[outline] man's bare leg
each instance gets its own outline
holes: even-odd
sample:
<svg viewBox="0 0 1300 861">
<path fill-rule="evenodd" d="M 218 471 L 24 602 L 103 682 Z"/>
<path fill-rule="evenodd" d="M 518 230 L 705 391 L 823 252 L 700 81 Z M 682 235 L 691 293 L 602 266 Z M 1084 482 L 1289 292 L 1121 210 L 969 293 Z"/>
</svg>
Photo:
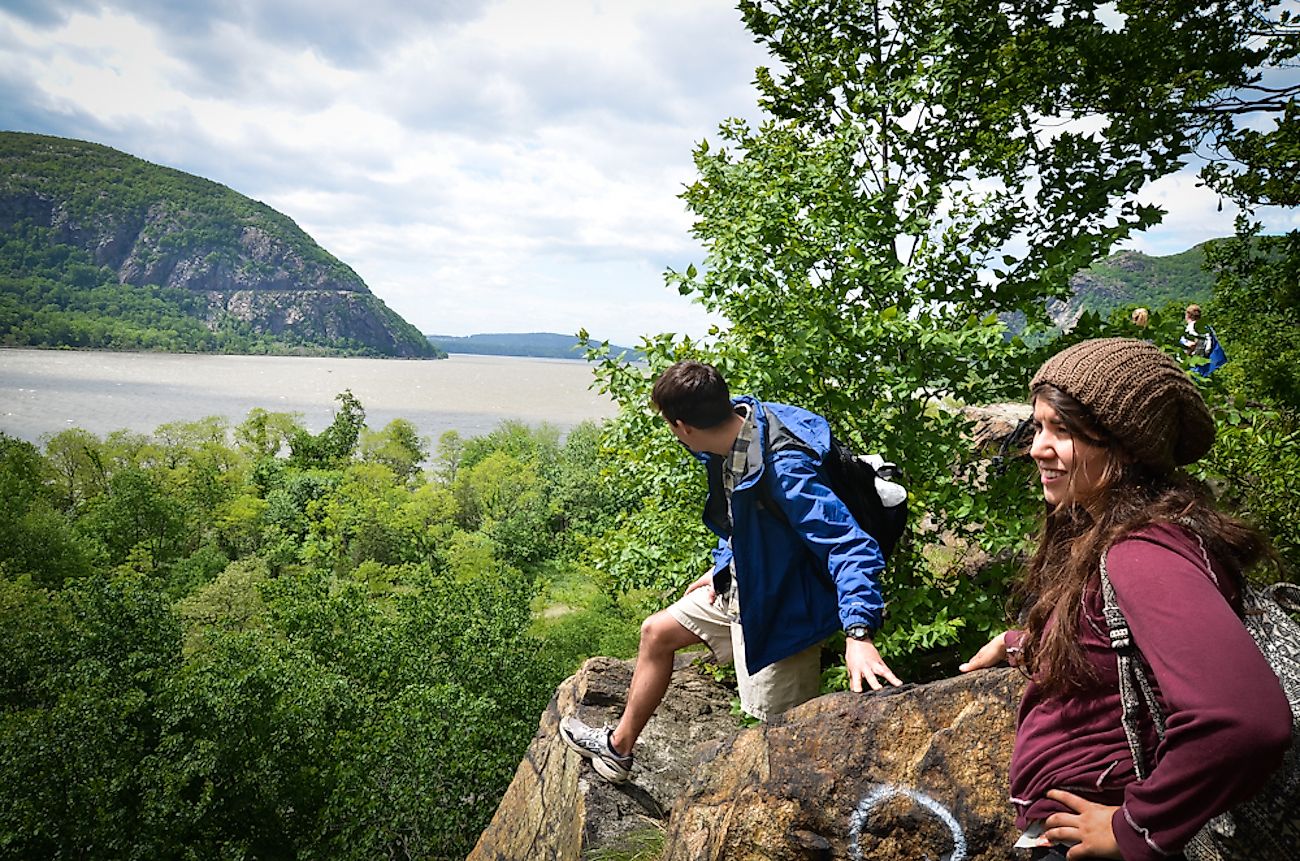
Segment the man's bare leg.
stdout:
<svg viewBox="0 0 1300 861">
<path fill-rule="evenodd" d="M 675 654 L 680 649 L 703 642 L 701 638 L 682 625 L 666 611 L 659 611 L 642 622 L 638 654 L 624 712 L 609 740 L 616 752 L 625 755 L 631 752 L 640 734 L 664 697 L 671 679 Z"/>
</svg>

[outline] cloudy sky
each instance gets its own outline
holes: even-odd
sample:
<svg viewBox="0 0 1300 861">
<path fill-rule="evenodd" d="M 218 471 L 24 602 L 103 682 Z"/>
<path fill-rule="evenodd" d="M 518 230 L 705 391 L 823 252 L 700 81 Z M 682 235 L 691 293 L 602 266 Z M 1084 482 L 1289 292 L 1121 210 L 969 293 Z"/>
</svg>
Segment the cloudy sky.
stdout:
<svg viewBox="0 0 1300 861">
<path fill-rule="evenodd" d="M 669 331 L 702 335 L 710 323 L 701 310 L 663 285 L 662 272 L 702 259 L 678 193 L 693 177 L 690 150 L 728 116 L 756 117 L 752 70 L 765 61 L 726 0 L 227 0 L 217 3 L 144 0 L 0 0 L 0 128 L 86 139 L 223 183 L 290 215 L 325 248 L 352 266 L 378 296 L 425 333 L 587 330 L 626 345 L 645 334 Z M 1231 230 L 1233 213 L 1184 173 L 1149 188 L 1147 199 L 1168 209 L 1165 224 L 1130 244 L 1151 254 L 1173 253 Z M 1297 226 L 1295 214 L 1272 216 L 1276 228 Z"/>
</svg>

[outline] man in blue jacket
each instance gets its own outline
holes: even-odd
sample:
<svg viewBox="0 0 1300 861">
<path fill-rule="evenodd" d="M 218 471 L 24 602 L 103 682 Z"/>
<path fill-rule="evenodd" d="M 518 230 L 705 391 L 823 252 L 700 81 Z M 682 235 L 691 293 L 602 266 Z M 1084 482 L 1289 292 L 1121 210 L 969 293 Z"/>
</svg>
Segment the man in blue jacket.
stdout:
<svg viewBox="0 0 1300 861">
<path fill-rule="evenodd" d="M 852 691 L 902 684 L 881 658 L 871 639 L 884 610 L 879 578 L 885 562 L 876 540 L 862 530 L 826 482 L 822 462 L 830 450 L 830 427 L 824 418 L 800 408 L 743 397 L 732 399 L 725 381 L 713 366 L 687 360 L 669 367 L 654 384 L 652 401 L 677 438 L 705 465 L 709 488 L 702 519 L 719 538 L 712 569 L 689 587 L 681 599 L 643 622 L 638 656 L 623 715 L 616 727 L 590 727 L 570 714 L 561 721 L 560 734 L 569 746 L 591 761 L 598 774 L 615 783 L 630 779 L 633 745 L 667 691 L 676 650 L 704 642 L 719 662 L 734 661 L 743 710 L 764 721 L 818 694 L 820 644 L 838 629 L 846 633 L 846 663 Z"/>
</svg>

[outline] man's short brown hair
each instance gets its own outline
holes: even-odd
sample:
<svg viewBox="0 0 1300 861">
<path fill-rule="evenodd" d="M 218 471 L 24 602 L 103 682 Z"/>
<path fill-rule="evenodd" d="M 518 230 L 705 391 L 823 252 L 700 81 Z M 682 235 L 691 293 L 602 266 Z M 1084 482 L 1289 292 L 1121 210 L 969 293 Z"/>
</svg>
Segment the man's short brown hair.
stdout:
<svg viewBox="0 0 1300 861">
<path fill-rule="evenodd" d="M 704 429 L 716 426 L 727 420 L 733 413 L 729 390 L 726 382 L 715 367 L 701 362 L 688 360 L 676 363 L 660 374 L 653 387 L 651 398 L 656 410 L 670 423 L 681 421 L 695 428 Z"/>
</svg>

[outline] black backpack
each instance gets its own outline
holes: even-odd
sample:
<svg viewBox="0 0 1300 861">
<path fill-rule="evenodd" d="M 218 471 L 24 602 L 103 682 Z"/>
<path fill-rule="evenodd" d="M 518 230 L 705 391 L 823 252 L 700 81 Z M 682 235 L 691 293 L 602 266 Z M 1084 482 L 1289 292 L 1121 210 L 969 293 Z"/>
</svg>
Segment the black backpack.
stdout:
<svg viewBox="0 0 1300 861">
<path fill-rule="evenodd" d="M 905 530 L 907 518 L 907 492 L 900 482 L 901 472 L 897 465 L 878 455 L 858 455 L 832 436 L 830 449 L 823 462 L 828 486 L 844 504 L 860 527 L 877 541 L 887 562 Z M 787 524 L 788 519 L 773 497 L 769 474 L 765 474 L 758 487 L 760 506 Z"/>
</svg>

